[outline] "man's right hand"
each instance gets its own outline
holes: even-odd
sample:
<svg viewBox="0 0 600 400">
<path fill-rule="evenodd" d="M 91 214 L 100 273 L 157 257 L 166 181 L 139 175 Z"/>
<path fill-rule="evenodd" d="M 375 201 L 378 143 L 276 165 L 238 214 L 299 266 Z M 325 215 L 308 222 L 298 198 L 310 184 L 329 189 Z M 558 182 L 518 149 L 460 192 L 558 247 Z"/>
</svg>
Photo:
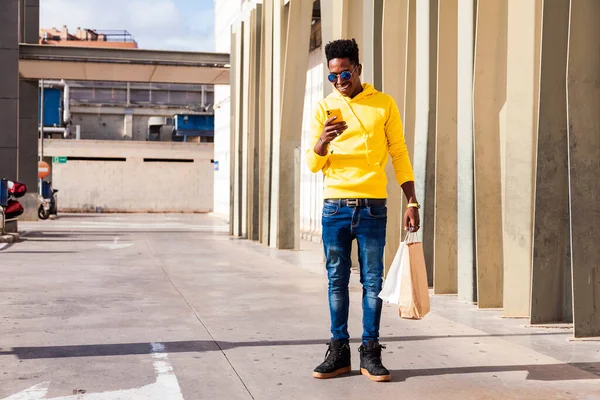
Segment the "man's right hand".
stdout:
<svg viewBox="0 0 600 400">
<path fill-rule="evenodd" d="M 346 122 L 333 123 L 336 118 L 335 116 L 326 120 L 323 127 L 322 133 L 319 139 L 316 144 L 314 149 L 316 153 L 322 156 L 326 155 L 327 151 L 327 144 L 340 135 L 348 128 Z"/>
</svg>

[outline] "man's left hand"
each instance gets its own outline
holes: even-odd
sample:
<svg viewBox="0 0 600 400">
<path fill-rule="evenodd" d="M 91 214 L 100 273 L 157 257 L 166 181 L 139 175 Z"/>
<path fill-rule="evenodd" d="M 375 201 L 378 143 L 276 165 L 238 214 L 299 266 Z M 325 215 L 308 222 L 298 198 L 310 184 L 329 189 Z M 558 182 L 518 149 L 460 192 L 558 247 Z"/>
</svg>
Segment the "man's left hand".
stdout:
<svg viewBox="0 0 600 400">
<path fill-rule="evenodd" d="M 420 217 L 418 209 L 415 207 L 410 207 L 405 211 L 404 218 L 404 223 L 406 231 L 417 232 L 420 228 Z"/>
</svg>

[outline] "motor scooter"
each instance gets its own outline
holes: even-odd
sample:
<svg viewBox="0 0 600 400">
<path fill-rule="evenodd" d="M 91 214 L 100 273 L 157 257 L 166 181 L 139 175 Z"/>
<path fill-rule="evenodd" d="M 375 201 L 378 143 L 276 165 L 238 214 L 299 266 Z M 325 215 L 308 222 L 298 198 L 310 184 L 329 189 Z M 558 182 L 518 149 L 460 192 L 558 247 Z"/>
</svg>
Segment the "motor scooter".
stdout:
<svg viewBox="0 0 600 400">
<path fill-rule="evenodd" d="M 41 192 L 42 196 L 42 200 L 40 205 L 38 209 L 38 217 L 43 220 L 47 219 L 52 215 L 57 215 L 57 196 L 58 190 L 53 189 L 51 182 L 42 181 L 42 188 Z"/>
<path fill-rule="evenodd" d="M 23 206 L 16 199 L 24 196 L 27 191 L 27 187 L 25 184 L 5 179 L 3 179 L 0 183 L 0 206 L 3 210 L 5 222 L 16 219 L 23 214 L 24 210 Z"/>
</svg>

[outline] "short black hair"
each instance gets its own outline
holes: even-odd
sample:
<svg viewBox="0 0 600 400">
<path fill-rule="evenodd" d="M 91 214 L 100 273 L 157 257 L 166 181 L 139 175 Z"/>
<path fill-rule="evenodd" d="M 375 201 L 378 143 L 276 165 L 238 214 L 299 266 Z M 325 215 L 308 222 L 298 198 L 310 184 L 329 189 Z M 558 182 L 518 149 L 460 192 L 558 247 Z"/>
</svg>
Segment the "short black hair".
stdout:
<svg viewBox="0 0 600 400">
<path fill-rule="evenodd" d="M 347 58 L 355 65 L 359 65 L 359 50 L 358 45 L 354 38 L 352 39 L 342 39 L 333 41 L 326 44 L 325 49 L 326 58 L 328 63 L 333 59 L 338 58 Z"/>
</svg>

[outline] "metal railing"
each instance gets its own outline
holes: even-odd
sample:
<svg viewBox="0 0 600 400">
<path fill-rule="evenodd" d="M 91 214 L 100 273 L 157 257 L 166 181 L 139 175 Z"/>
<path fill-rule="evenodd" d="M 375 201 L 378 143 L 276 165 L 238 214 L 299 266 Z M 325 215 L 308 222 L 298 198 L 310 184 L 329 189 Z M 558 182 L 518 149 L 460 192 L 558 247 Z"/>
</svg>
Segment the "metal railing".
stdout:
<svg viewBox="0 0 600 400">
<path fill-rule="evenodd" d="M 97 35 L 98 41 L 115 42 L 136 42 L 132 34 L 126 30 L 100 30 L 92 29 L 91 32 Z"/>
</svg>

